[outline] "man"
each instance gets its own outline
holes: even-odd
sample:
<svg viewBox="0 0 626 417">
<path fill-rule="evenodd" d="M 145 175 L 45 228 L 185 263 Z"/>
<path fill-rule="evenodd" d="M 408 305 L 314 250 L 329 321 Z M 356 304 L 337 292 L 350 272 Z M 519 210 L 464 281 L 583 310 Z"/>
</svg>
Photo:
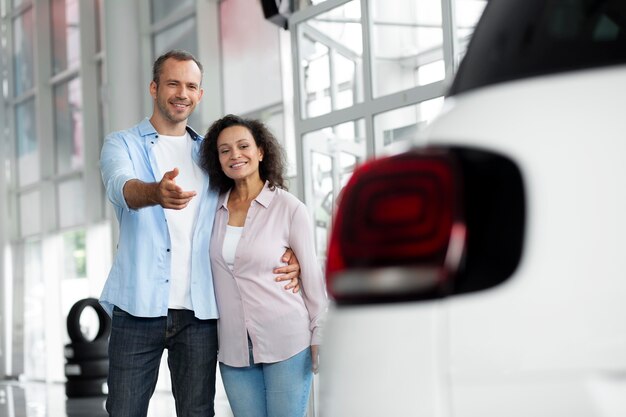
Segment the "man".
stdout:
<svg viewBox="0 0 626 417">
<path fill-rule="evenodd" d="M 168 362 L 178 417 L 214 416 L 215 373 L 217 352 L 217 309 L 208 252 L 217 199 L 217 195 L 209 190 L 208 179 L 196 163 L 202 137 L 187 126 L 187 119 L 203 96 L 202 82 L 202 65 L 188 52 L 175 50 L 166 53 L 155 61 L 150 89 L 154 107 L 150 118 L 127 130 L 110 134 L 105 140 L 101 155 L 101 170 L 108 197 L 115 207 L 120 229 L 117 253 L 100 301 L 112 317 L 112 329 L 109 344 L 109 364 L 107 411 L 114 417 L 146 416 L 150 398 L 156 386 L 160 361 L 164 349 L 168 349 Z M 274 270 L 278 281 L 291 280 L 286 289 L 296 286 L 299 267 L 287 252 L 283 260 L 292 264 Z"/>
</svg>

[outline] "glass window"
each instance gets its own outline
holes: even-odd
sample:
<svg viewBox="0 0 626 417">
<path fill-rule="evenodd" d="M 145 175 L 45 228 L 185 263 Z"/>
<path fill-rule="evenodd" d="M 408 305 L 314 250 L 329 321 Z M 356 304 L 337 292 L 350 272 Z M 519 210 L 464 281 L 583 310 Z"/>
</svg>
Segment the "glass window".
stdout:
<svg viewBox="0 0 626 417">
<path fill-rule="evenodd" d="M 440 113 L 444 100 L 442 96 L 434 99 L 428 100 L 417 104 L 396 109 L 376 115 L 374 119 L 374 125 L 376 149 L 376 155 L 390 155 L 399 153 L 407 149 L 411 144 L 415 143 L 418 133 Z"/>
<path fill-rule="evenodd" d="M 190 17 L 171 27 L 154 35 L 154 40 L 153 44 L 154 50 L 154 59 L 170 49 L 183 49 L 197 56 L 198 45 L 197 38 L 196 17 Z M 189 125 L 196 129 L 201 129 L 201 115 L 197 108 L 190 116 L 188 121 Z"/>
<path fill-rule="evenodd" d="M 327 234 L 330 229 L 334 204 L 337 196 L 350 177 L 357 164 L 364 161 L 366 153 L 365 128 L 364 119 L 358 121 L 345 123 L 332 127 L 328 127 L 304 135 L 304 166 L 306 188 L 310 194 L 307 195 L 307 205 L 313 208 L 313 220 L 318 255 L 321 261 L 325 260 L 327 238 Z"/>
<path fill-rule="evenodd" d="M 293 143 L 293 136 L 291 137 L 292 141 L 289 141 L 285 134 L 285 121 L 282 107 L 279 111 L 275 111 L 265 115 L 260 119 L 267 125 L 269 129 L 275 136 L 284 149 L 287 163 L 286 172 L 286 176 L 296 176 L 296 164 L 295 143 Z"/>
<path fill-rule="evenodd" d="M 64 258 L 64 272 L 63 279 L 87 278 L 86 261 L 85 230 L 78 230 L 64 233 L 63 236 Z"/>
<path fill-rule="evenodd" d="M 108 118 L 107 107 L 105 104 L 103 95 L 104 73 L 104 67 L 103 62 L 97 62 L 97 73 L 98 109 L 99 119 L 98 130 L 99 144 L 98 149 L 100 149 L 103 142 L 103 138 L 105 137 L 104 127 L 108 125 Z"/>
<path fill-rule="evenodd" d="M 79 65 L 80 55 L 80 35 L 78 0 L 51 0 L 52 33 L 53 65 L 53 73 L 56 74 L 65 70 L 75 68 Z"/>
<path fill-rule="evenodd" d="M 388 2 L 381 0 L 373 0 L 371 21 L 372 31 L 371 49 L 372 61 L 373 97 L 378 97 L 445 79 L 445 67 L 443 63 L 443 34 L 441 9 L 441 0 L 394 0 L 394 7 L 390 7 Z M 424 76 L 423 72 L 428 72 L 428 76 Z"/>
<path fill-rule="evenodd" d="M 183 49 L 197 56 L 197 51 L 198 49 L 197 42 L 196 17 L 192 17 L 182 21 L 176 25 L 172 26 L 165 30 L 154 35 L 154 59 L 170 49 Z"/>
<path fill-rule="evenodd" d="M 22 237 L 34 235 L 41 232 L 41 212 L 40 210 L 41 204 L 39 191 L 31 191 L 33 192 L 24 193 L 19 196 L 20 226 L 20 233 Z"/>
<path fill-rule="evenodd" d="M 31 8 L 23 14 L 15 19 L 13 27 L 14 33 L 14 54 L 13 59 L 15 96 L 19 96 L 33 87 L 34 83 L 34 51 L 33 38 L 34 34 L 33 9 Z"/>
<path fill-rule="evenodd" d="M 102 27 L 103 5 L 103 0 L 94 0 L 95 2 L 94 6 L 95 14 L 96 36 L 96 52 L 102 51 Z"/>
<path fill-rule="evenodd" d="M 23 186 L 37 182 L 40 178 L 39 147 L 36 131 L 35 102 L 33 98 L 19 104 L 15 107 L 17 150 L 18 178 L 19 185 Z"/>
<path fill-rule="evenodd" d="M 346 108 L 363 101 L 362 53 L 363 49 L 360 1 L 355 0 L 324 13 L 298 25 L 298 46 L 300 53 L 301 94 L 303 118 L 315 117 L 339 109 Z"/>
<path fill-rule="evenodd" d="M 303 10 L 311 6 L 318 5 L 328 0 L 296 0 L 295 3 L 295 10 L 298 11 Z M 277 4 L 279 2 L 285 2 L 289 0 L 277 0 Z"/>
<path fill-rule="evenodd" d="M 54 88 L 55 120 L 56 168 L 58 173 L 64 173 L 82 168 L 84 162 L 83 113 L 81 90 L 81 79 L 77 77 L 66 83 L 60 84 Z"/>
<path fill-rule="evenodd" d="M 82 178 L 75 178 L 59 183 L 57 191 L 58 199 L 59 228 L 65 228 L 83 224 L 85 220 L 85 190 Z"/>
<path fill-rule="evenodd" d="M 46 315 L 50 314 L 45 310 L 47 293 L 43 275 L 42 258 L 42 248 L 41 241 L 27 240 L 24 245 L 24 345 L 28 347 L 24 353 L 24 369 L 25 375 L 32 379 L 46 380 L 46 361 L 47 357 L 46 340 Z"/>
<path fill-rule="evenodd" d="M 297 175 L 296 168 L 296 153 L 294 136 L 286 134 L 285 123 L 285 117 L 282 104 L 277 106 L 256 112 L 241 114 L 247 118 L 261 120 L 268 128 L 283 148 L 286 157 L 285 178 L 294 177 Z M 289 190 L 294 193 L 295 183 L 289 183 Z"/>
<path fill-rule="evenodd" d="M 151 19 L 152 23 L 157 22 L 169 16 L 173 12 L 180 9 L 191 6 L 195 4 L 194 0 L 179 0 L 175 1 L 167 0 L 151 0 Z"/>
<path fill-rule="evenodd" d="M 457 62 L 458 65 L 464 54 L 475 27 L 487 3 L 487 0 L 455 0 L 455 16 L 456 30 L 458 41 Z"/>
</svg>

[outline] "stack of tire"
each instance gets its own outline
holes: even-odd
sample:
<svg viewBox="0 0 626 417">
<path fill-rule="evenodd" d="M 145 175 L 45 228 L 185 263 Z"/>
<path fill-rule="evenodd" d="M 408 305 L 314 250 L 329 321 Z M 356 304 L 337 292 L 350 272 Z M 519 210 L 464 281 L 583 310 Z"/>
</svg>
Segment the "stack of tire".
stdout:
<svg viewBox="0 0 626 417">
<path fill-rule="evenodd" d="M 75 303 L 68 314 L 67 321 L 67 331 L 72 343 L 65 345 L 64 353 L 66 360 L 65 369 L 66 381 L 66 396 L 70 398 L 89 397 L 106 395 L 108 391 L 107 384 L 108 368 L 109 364 L 108 355 L 108 339 L 111 328 L 111 319 L 95 298 L 86 298 Z M 81 329 L 80 318 L 86 308 L 93 308 L 97 314 L 99 321 L 99 327 L 96 336 L 90 339 Z"/>
</svg>

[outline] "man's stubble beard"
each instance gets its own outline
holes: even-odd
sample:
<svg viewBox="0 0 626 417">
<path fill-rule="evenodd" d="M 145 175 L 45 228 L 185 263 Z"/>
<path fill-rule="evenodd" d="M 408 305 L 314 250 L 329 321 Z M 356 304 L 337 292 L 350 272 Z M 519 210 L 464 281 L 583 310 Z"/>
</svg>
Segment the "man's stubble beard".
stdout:
<svg viewBox="0 0 626 417">
<path fill-rule="evenodd" d="M 172 112 L 169 111 L 168 107 L 168 99 L 161 99 L 159 95 L 159 88 L 157 84 L 157 100 L 156 100 L 159 111 L 163 117 L 172 122 L 177 123 L 187 120 L 192 113 L 196 106 L 190 106 L 188 111 L 185 116 L 178 116 Z"/>
</svg>

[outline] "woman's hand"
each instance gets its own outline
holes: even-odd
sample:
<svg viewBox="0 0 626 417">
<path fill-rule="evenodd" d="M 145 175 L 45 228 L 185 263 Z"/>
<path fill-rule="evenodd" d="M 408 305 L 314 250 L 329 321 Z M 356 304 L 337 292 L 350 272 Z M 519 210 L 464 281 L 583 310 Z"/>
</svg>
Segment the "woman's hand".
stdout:
<svg viewBox="0 0 626 417">
<path fill-rule="evenodd" d="M 312 370 L 314 374 L 318 374 L 319 358 L 319 345 L 311 345 Z"/>
<path fill-rule="evenodd" d="M 273 272 L 276 274 L 282 274 L 275 278 L 276 282 L 285 281 L 290 281 L 284 288 L 288 290 L 293 288 L 293 293 L 297 293 L 300 289 L 299 274 L 300 276 L 300 266 L 297 258 L 294 252 L 288 247 L 281 260 L 288 264 L 285 266 L 274 268 Z"/>
</svg>

